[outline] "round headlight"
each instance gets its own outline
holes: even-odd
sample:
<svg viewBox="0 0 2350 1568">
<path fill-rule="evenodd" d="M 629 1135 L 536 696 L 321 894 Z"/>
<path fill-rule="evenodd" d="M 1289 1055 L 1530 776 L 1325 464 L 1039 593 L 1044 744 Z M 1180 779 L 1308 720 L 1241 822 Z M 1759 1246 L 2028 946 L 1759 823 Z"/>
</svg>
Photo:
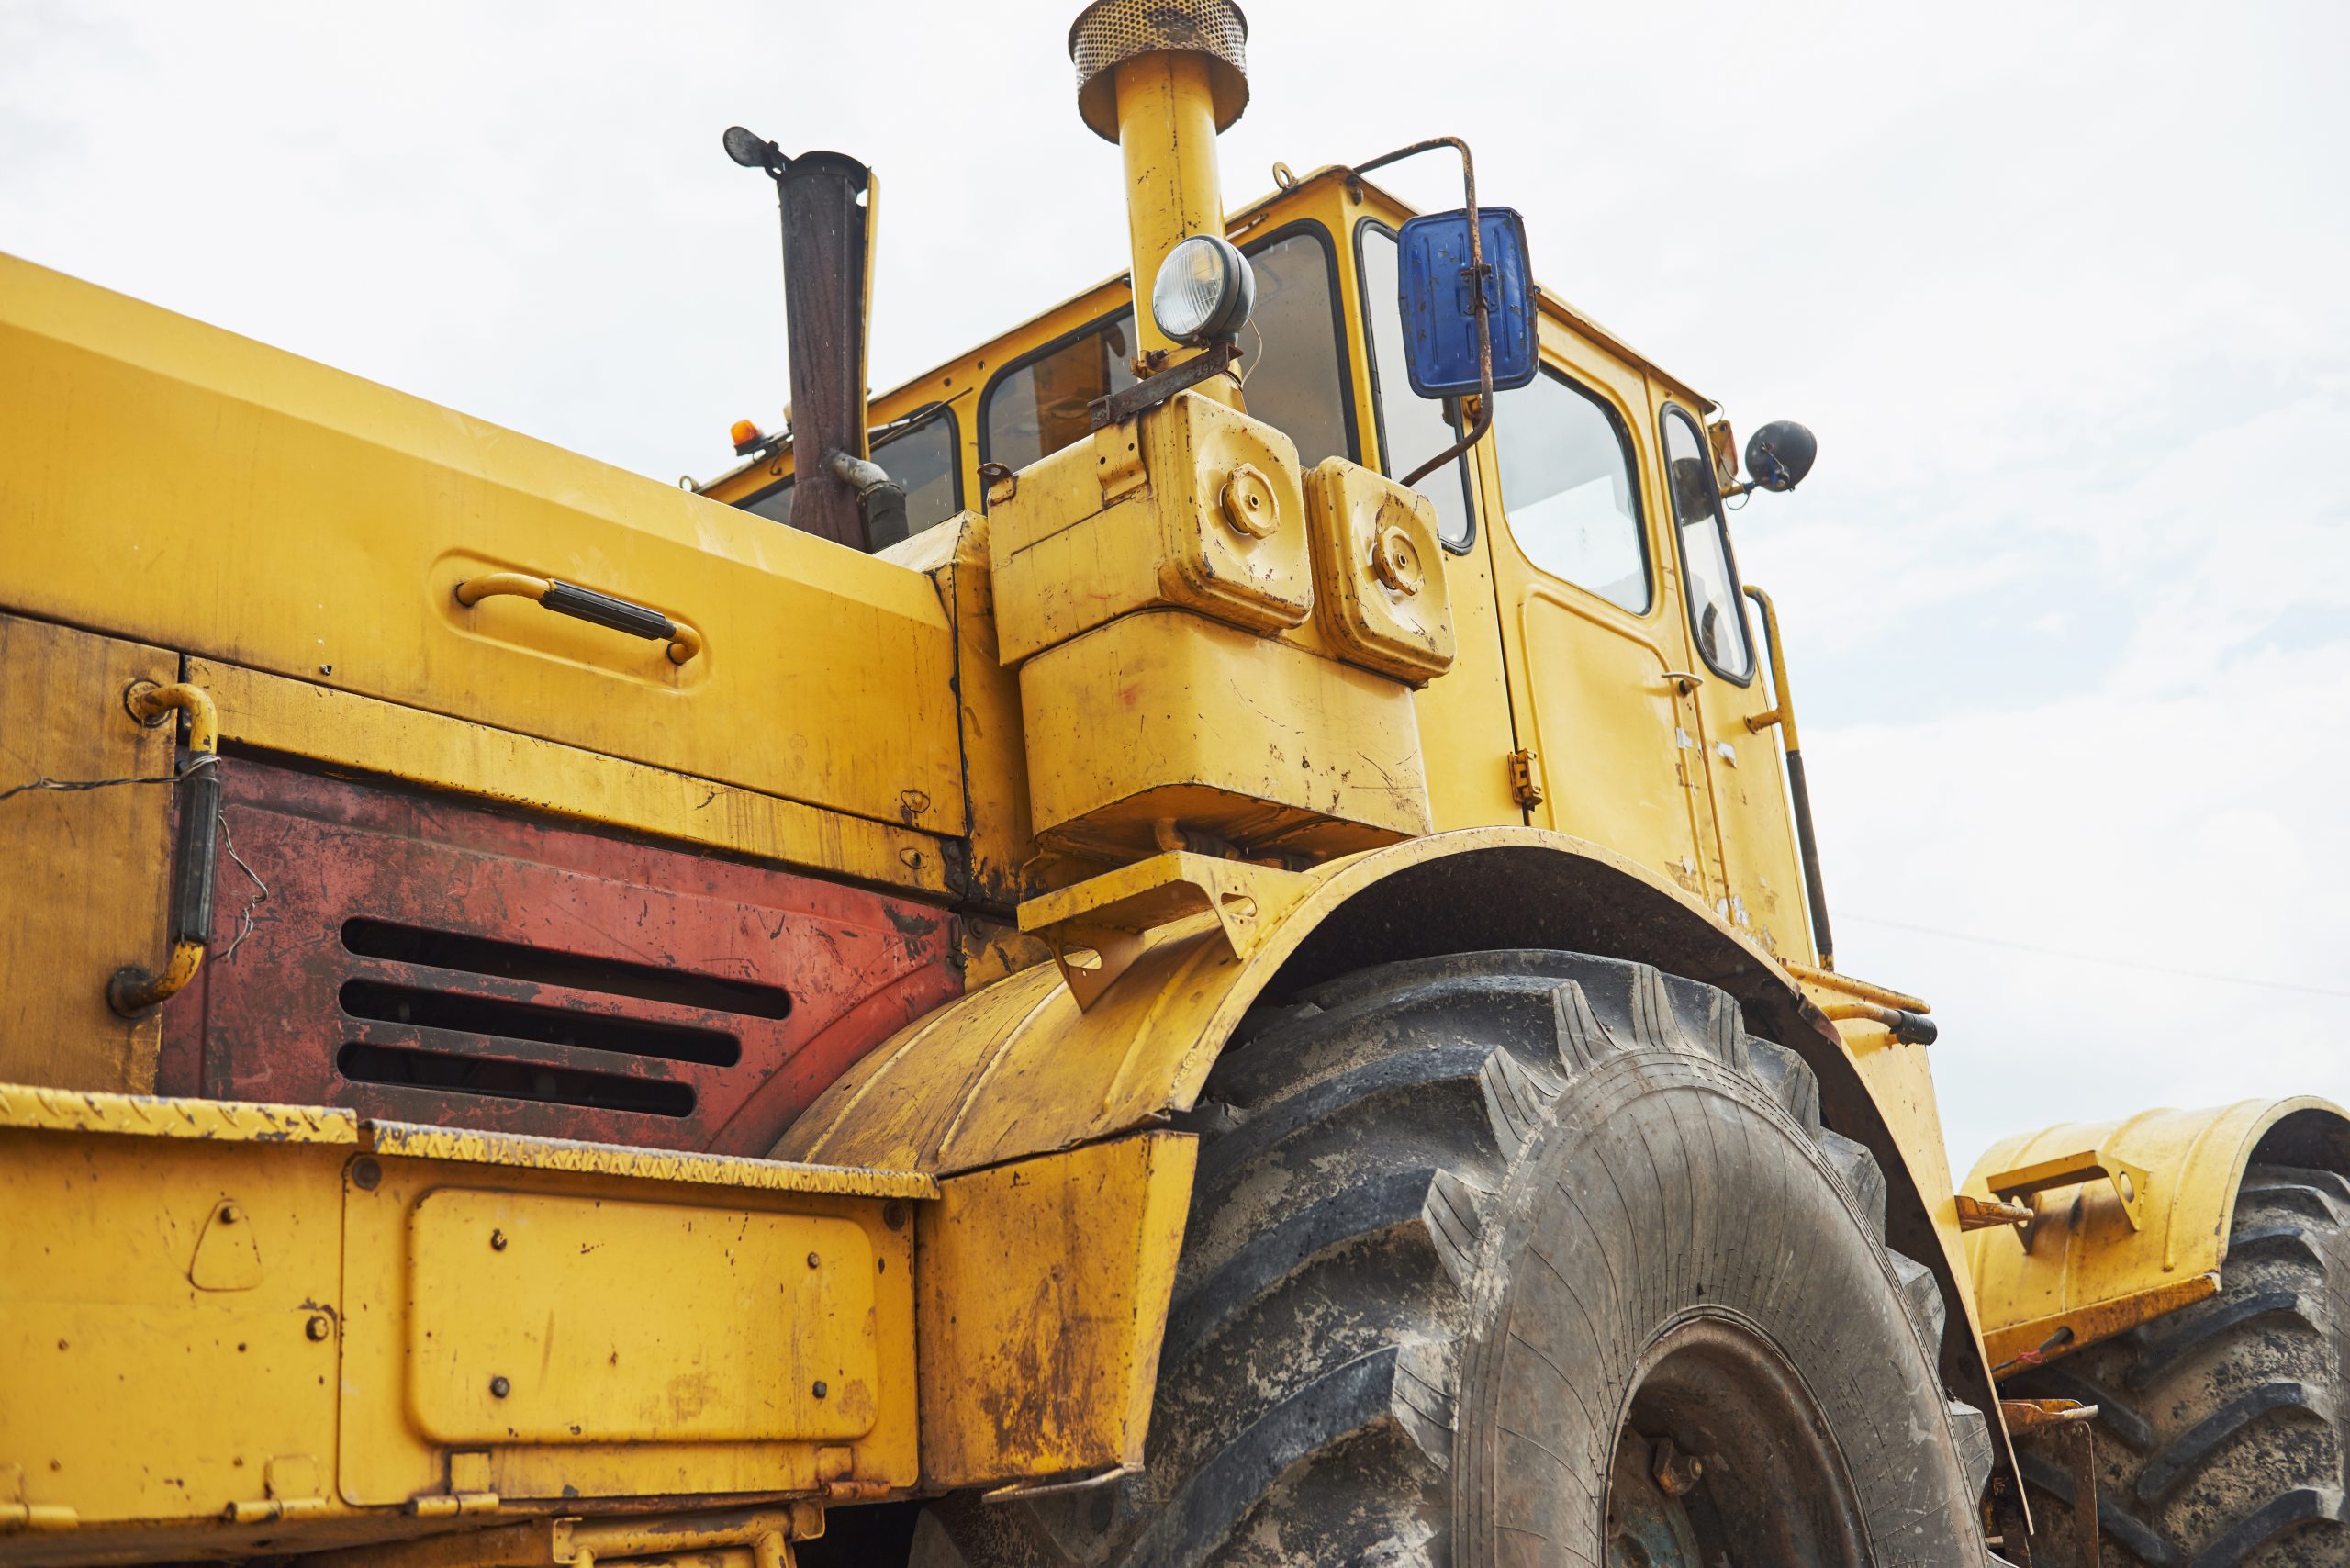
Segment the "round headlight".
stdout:
<svg viewBox="0 0 2350 1568">
<path fill-rule="evenodd" d="M 1199 234 L 1182 241 L 1169 252 L 1158 272 L 1151 296 L 1152 315 L 1161 332 L 1177 342 L 1193 345 L 1235 335 L 1247 320 L 1254 303 L 1253 271 L 1237 248 L 1220 237 Z"/>
</svg>

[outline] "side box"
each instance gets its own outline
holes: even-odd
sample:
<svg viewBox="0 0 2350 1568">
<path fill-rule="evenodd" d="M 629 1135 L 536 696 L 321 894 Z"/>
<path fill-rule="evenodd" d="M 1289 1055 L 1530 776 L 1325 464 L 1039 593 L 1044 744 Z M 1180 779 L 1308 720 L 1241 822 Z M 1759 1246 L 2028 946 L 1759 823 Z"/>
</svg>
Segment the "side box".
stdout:
<svg viewBox="0 0 2350 1568">
<path fill-rule="evenodd" d="M 1161 606 L 1184 609 L 1248 630 L 1276 631 L 1302 623 L 1313 608 L 1315 590 L 1295 445 L 1278 429 L 1188 392 L 1125 423 L 1109 425 L 1022 472 L 1013 494 L 990 505 L 990 532 L 1001 660 L 1008 666 L 1132 611 Z"/>
<path fill-rule="evenodd" d="M 1305 476 L 1321 624 L 1338 656 L 1419 687 L 1452 666 L 1455 641 L 1434 507 L 1427 498 L 1356 464 L 1332 456 Z"/>
<path fill-rule="evenodd" d="M 1020 676 L 1035 827 L 1040 841 L 1068 852 L 1130 859 L 1156 852 L 1161 823 L 1207 831 L 1251 851 L 1348 854 L 1432 830 L 1412 691 L 1390 678 L 1182 611 L 1157 610 L 1123 617 L 1027 661 Z"/>
</svg>

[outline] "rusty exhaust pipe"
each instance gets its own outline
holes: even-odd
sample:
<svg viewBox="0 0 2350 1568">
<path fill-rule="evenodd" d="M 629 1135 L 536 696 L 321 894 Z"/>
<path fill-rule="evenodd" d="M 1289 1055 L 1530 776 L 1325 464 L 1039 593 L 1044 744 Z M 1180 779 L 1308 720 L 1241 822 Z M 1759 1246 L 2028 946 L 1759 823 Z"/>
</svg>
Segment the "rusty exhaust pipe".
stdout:
<svg viewBox="0 0 2350 1568">
<path fill-rule="evenodd" d="M 792 526 L 867 553 L 905 538 L 903 490 L 871 464 L 867 436 L 867 365 L 874 226 L 878 187 L 867 165 L 841 152 L 811 151 L 794 159 L 737 125 L 725 132 L 724 148 L 734 162 L 766 172 L 776 183 L 780 210 L 789 362 L 793 477 Z"/>
</svg>

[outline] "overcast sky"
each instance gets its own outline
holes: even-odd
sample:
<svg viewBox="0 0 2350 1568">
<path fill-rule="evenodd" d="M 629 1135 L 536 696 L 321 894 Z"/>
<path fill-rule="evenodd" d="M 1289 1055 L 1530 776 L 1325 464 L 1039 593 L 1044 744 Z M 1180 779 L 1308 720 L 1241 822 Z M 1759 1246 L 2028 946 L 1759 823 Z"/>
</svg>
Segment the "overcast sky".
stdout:
<svg viewBox="0 0 2350 1568">
<path fill-rule="evenodd" d="M 1735 520 L 1742 568 L 1781 601 L 1814 784 L 1841 968 L 1930 996 L 1944 1030 L 1933 1055 L 1956 1167 L 2005 1129 L 2282 1091 L 2350 1098 L 2350 919 L 2344 913 L 2350 708 L 2350 202 L 2349 6 L 2109 5 L 1886 6 L 1259 3 L 1252 6 L 1252 106 L 1222 144 L 1227 200 L 1259 195 L 1276 158 L 1302 171 L 1449 131 L 1476 146 L 1483 195 L 1525 211 L 1541 279 L 1726 405 L 1741 431 L 1783 415 L 1814 426 L 1823 455 L 1798 496 L 1761 498 Z M 1062 39 L 1076 5 L 126 5 L 0 0 L 0 248 L 663 479 L 724 468 L 733 419 L 776 420 L 786 386 L 773 200 L 767 182 L 725 162 L 718 133 L 737 119 L 795 151 L 830 146 L 867 159 L 884 179 L 874 371 L 884 387 L 1124 266 L 1117 154 L 1079 126 Z M 1427 206 L 1457 205 L 1438 173 L 1394 182 Z"/>
</svg>

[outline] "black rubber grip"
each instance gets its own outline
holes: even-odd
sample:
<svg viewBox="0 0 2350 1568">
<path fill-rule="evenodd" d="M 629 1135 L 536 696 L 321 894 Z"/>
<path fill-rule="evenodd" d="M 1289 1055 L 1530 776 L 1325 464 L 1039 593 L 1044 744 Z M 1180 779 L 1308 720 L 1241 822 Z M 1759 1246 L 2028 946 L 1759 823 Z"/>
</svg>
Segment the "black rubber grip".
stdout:
<svg viewBox="0 0 2350 1568">
<path fill-rule="evenodd" d="M 1896 1039 L 1904 1043 L 1922 1046 L 1932 1045 L 1938 1037 L 1938 1025 L 1930 1019 L 1907 1010 L 1897 1010 L 1897 1020 L 1891 1031 Z"/>
<path fill-rule="evenodd" d="M 677 635 L 674 623 L 656 610 L 583 588 L 551 579 L 547 592 L 540 601 L 545 609 L 641 638 L 666 641 Z"/>
<path fill-rule="evenodd" d="M 1785 755 L 1796 823 L 1799 851 L 1816 948 L 1823 957 L 1832 954 L 1833 947 L 1815 836 L 1810 800 L 1803 762 L 1798 750 L 1789 749 Z"/>
<path fill-rule="evenodd" d="M 207 942 L 210 935 L 221 804 L 221 785 L 214 764 L 207 764 L 181 783 L 182 813 L 173 883 L 171 926 L 173 942 Z"/>
</svg>

